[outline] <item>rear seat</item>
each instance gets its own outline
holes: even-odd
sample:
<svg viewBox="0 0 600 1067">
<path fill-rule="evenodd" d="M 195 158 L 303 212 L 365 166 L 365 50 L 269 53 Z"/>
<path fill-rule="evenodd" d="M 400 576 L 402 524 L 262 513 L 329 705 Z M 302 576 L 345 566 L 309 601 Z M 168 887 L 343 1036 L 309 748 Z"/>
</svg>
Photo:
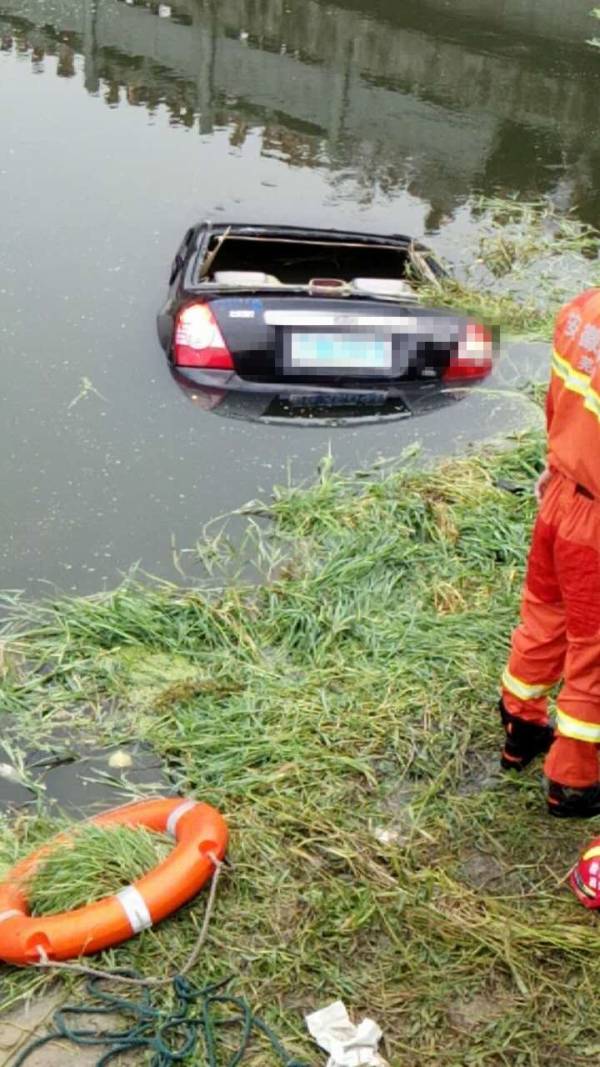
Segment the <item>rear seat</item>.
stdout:
<svg viewBox="0 0 600 1067">
<path fill-rule="evenodd" d="M 407 299 L 411 298 L 416 299 L 415 291 L 408 281 L 403 279 L 385 278 L 368 278 L 362 277 L 353 279 L 350 284 L 354 290 L 371 294 L 375 296 L 379 296 L 392 298 Z"/>
<path fill-rule="evenodd" d="M 274 276 L 260 271 L 233 271 L 218 271 L 214 273 L 213 278 L 214 282 L 225 286 L 229 285 L 234 286 L 263 287 L 281 286 L 280 280 Z"/>
</svg>

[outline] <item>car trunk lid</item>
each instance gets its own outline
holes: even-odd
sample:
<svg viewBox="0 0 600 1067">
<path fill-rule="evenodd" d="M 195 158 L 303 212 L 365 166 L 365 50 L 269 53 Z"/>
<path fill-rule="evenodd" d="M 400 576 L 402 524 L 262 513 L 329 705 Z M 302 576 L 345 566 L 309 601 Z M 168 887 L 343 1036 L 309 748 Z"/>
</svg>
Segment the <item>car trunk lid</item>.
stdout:
<svg viewBox="0 0 600 1067">
<path fill-rule="evenodd" d="M 252 380 L 293 381 L 333 379 L 388 379 L 414 376 L 415 372 L 442 373 L 459 341 L 460 317 L 413 306 L 404 306 L 387 301 L 309 297 L 290 297 L 237 294 L 211 297 L 210 306 L 240 376 Z"/>
</svg>

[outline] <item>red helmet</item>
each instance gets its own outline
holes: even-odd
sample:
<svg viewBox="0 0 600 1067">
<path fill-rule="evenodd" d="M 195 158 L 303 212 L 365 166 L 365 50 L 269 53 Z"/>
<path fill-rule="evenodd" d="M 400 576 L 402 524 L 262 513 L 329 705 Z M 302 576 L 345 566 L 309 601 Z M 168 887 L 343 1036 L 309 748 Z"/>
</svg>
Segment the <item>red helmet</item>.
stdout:
<svg viewBox="0 0 600 1067">
<path fill-rule="evenodd" d="M 587 908 L 592 909 L 600 908 L 600 837 L 593 840 L 582 854 L 578 862 L 571 871 L 569 877 L 570 884 L 579 901 Z"/>
</svg>

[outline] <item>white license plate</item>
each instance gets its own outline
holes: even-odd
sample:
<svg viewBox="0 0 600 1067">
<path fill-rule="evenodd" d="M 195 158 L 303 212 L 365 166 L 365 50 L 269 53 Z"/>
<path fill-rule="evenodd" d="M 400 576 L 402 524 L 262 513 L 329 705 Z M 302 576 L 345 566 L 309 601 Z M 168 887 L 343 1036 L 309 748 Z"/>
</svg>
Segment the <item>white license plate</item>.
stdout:
<svg viewBox="0 0 600 1067">
<path fill-rule="evenodd" d="M 315 370 L 326 368 L 334 368 L 347 369 L 357 373 L 362 369 L 371 371 L 379 369 L 383 371 L 390 370 L 392 366 L 392 339 L 354 331 L 340 332 L 322 332 L 292 333 L 290 350 L 291 366 L 296 369 Z"/>
</svg>

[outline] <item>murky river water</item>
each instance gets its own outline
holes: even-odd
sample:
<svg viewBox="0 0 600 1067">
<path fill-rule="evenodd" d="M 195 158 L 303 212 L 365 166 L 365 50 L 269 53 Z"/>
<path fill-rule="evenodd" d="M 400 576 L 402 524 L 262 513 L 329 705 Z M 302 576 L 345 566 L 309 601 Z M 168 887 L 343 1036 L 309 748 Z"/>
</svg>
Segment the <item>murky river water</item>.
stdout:
<svg viewBox="0 0 600 1067">
<path fill-rule="evenodd" d="M 204 520 L 269 491 L 274 481 L 309 476 L 330 445 L 340 463 L 362 465 L 420 438 L 430 451 L 443 451 L 522 422 L 521 404 L 479 395 L 436 415 L 386 426 L 335 429 L 279 427 L 230 420 L 196 409 L 173 384 L 155 338 L 154 321 L 174 248 L 188 224 L 200 217 L 299 222 L 426 234 L 441 251 L 474 226 L 468 206 L 479 192 L 551 197 L 589 222 L 600 223 L 600 144 L 597 134 L 600 52 L 584 43 L 600 31 L 587 0 L 402 0 L 174 0 L 170 5 L 126 0 L 0 0 L 0 196 L 2 231 L 0 258 L 0 340 L 4 365 L 0 434 L 0 587 L 91 591 L 111 584 L 138 559 L 147 571 L 174 577 L 172 547 L 192 544 Z"/>
</svg>

